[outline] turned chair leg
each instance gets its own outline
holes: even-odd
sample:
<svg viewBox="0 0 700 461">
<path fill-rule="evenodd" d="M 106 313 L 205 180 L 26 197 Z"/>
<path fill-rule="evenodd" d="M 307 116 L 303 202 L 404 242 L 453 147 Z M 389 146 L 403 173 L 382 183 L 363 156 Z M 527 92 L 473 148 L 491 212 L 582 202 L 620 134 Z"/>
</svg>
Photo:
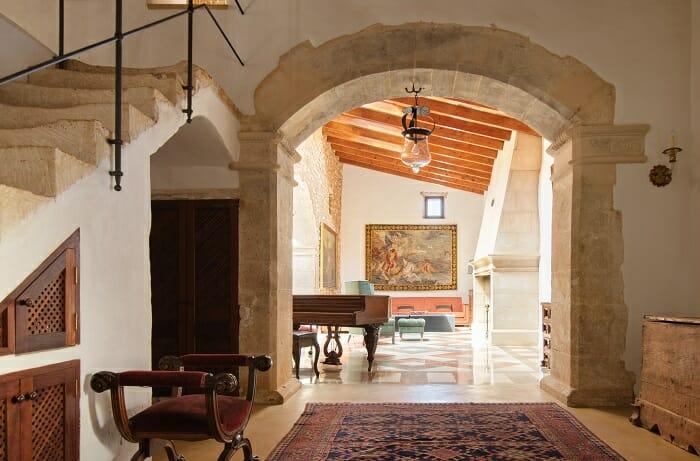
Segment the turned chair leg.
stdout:
<svg viewBox="0 0 700 461">
<path fill-rule="evenodd" d="M 244 453 L 244 461 L 258 461 L 259 457 L 253 455 L 252 445 L 249 439 L 248 438 L 244 438 L 241 445 L 242 448 Z"/>
<path fill-rule="evenodd" d="M 165 441 L 164 449 L 166 452 L 169 461 L 186 461 L 184 456 L 178 453 L 172 441 Z"/>
<path fill-rule="evenodd" d="M 228 443 L 226 443 L 223 450 L 217 459 L 217 461 L 229 461 L 232 457 L 236 450 L 232 444 Z"/>
<path fill-rule="evenodd" d="M 217 461 L 230 461 L 238 448 L 242 448 L 244 455 L 244 461 L 258 461 L 259 457 L 253 455 L 252 445 L 249 439 L 244 438 L 238 446 L 229 443 L 225 444 L 224 449 L 219 456 Z"/>
<path fill-rule="evenodd" d="M 147 439 L 139 442 L 139 448 L 137 452 L 132 456 L 131 461 L 145 461 L 150 455 L 150 440 Z"/>
</svg>

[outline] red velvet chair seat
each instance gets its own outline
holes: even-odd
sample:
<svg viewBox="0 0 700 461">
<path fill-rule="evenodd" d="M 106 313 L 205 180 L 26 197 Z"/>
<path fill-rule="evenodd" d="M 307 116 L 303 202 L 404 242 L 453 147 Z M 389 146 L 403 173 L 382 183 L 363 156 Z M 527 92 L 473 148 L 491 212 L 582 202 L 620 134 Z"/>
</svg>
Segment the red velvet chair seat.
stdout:
<svg viewBox="0 0 700 461">
<path fill-rule="evenodd" d="M 135 436 L 147 438 L 159 434 L 169 434 L 169 438 L 174 434 L 181 434 L 188 438 L 205 439 L 211 436 L 208 424 L 205 398 L 204 394 L 192 394 L 179 397 L 166 399 L 151 406 L 129 419 L 129 425 Z M 226 432 L 231 433 L 242 427 L 245 423 L 250 411 L 251 403 L 244 399 L 228 396 L 217 396 L 217 402 L 222 420 L 221 424 Z"/>
</svg>

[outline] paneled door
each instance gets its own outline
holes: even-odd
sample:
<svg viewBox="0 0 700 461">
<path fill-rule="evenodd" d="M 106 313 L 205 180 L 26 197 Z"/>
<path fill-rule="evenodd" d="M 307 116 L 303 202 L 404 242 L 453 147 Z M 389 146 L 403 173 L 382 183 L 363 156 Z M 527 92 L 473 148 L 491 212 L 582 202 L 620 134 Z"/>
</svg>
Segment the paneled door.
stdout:
<svg viewBox="0 0 700 461">
<path fill-rule="evenodd" d="M 151 279 L 152 293 L 152 366 L 156 369 L 160 358 L 166 355 L 181 355 L 189 353 L 237 353 L 238 346 L 238 200 L 153 200 L 152 205 L 152 224 L 150 238 Z"/>
</svg>

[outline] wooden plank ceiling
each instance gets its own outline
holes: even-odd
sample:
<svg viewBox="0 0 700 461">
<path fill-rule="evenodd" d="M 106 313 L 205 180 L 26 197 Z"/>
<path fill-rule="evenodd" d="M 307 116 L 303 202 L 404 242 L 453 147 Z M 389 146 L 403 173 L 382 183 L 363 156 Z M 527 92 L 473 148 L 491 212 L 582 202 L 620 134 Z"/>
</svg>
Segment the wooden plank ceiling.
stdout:
<svg viewBox="0 0 700 461">
<path fill-rule="evenodd" d="M 530 127 L 492 108 L 461 100 L 432 97 L 419 97 L 419 104 L 428 106 L 436 123 L 435 130 L 429 139 L 432 162 L 415 174 L 400 161 L 400 152 L 403 142 L 401 120 L 403 108 L 413 103 L 412 97 L 374 102 L 354 109 L 338 116 L 323 127 L 323 134 L 342 163 L 476 193 L 481 194 L 488 188 L 494 161 L 506 141 L 510 140 L 514 130 L 537 135 Z M 429 123 L 420 123 L 421 127 L 431 128 Z"/>
</svg>

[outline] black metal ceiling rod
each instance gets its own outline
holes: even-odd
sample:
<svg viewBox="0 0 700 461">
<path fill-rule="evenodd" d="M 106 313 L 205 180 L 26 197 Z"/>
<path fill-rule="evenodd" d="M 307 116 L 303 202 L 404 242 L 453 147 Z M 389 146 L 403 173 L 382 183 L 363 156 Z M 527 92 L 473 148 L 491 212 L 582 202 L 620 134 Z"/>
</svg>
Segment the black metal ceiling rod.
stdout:
<svg viewBox="0 0 700 461">
<path fill-rule="evenodd" d="M 235 48 L 222 28 L 220 24 L 207 4 L 203 4 L 204 7 L 214 23 L 216 25 L 222 36 L 227 43 L 231 50 L 234 54 L 242 67 L 245 65 Z"/>
<path fill-rule="evenodd" d="M 65 11 L 64 0 L 59 0 L 59 33 L 58 56 L 27 68 L 0 78 L 0 85 L 14 81 L 51 66 L 59 65 L 76 56 L 91 50 L 115 43 L 115 116 L 114 137 L 107 140 L 114 148 L 114 169 L 108 173 L 116 179 L 114 189 L 119 192 L 122 188 L 121 181 L 123 175 L 121 150 L 123 142 L 121 131 L 122 125 L 122 100 L 123 86 L 122 82 L 123 66 L 123 50 L 122 43 L 124 38 L 181 16 L 187 14 L 188 33 L 187 56 L 188 54 L 187 85 L 182 87 L 187 91 L 187 108 L 182 110 L 186 114 L 188 124 L 192 119 L 192 98 L 194 86 L 193 77 L 193 17 L 194 11 L 200 8 L 205 8 L 239 63 L 243 66 L 243 61 L 225 32 L 209 8 L 206 4 L 193 5 L 193 0 L 188 0 L 188 4 L 186 9 L 127 31 L 123 31 L 123 0 L 115 0 L 115 32 L 114 36 L 93 43 L 73 51 L 66 53 L 64 49 Z M 236 0 L 240 13 L 245 14 L 240 3 Z"/>
</svg>

